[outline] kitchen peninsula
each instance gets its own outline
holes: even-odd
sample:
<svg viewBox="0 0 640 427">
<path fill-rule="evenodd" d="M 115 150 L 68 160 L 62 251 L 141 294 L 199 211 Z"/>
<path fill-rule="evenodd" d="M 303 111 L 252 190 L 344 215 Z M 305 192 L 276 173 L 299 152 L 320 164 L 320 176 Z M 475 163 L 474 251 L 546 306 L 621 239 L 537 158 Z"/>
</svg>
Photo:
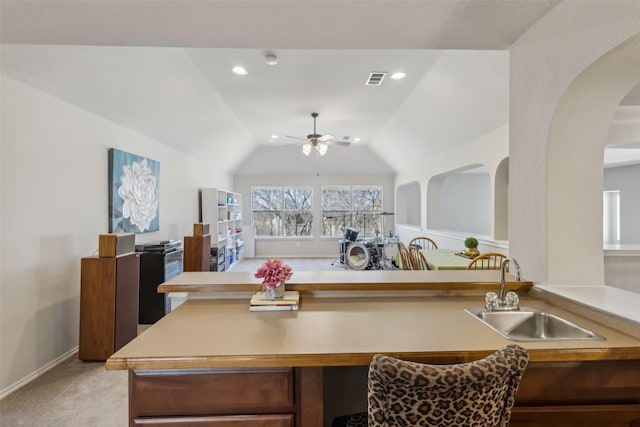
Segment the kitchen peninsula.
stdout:
<svg viewBox="0 0 640 427">
<path fill-rule="evenodd" d="M 202 425 L 319 427 L 323 425 L 323 368 L 339 366 L 366 366 L 376 353 L 427 363 L 456 363 L 479 359 L 511 342 L 467 314 L 463 308 L 483 305 L 484 288 L 497 289 L 498 272 L 480 272 L 419 272 L 423 277 L 405 274 L 386 276 L 384 281 L 368 272 L 347 272 L 352 280 L 331 272 L 299 272 L 288 288 L 301 291 L 301 306 L 298 312 L 248 312 L 248 301 L 252 291 L 260 287 L 257 279 L 226 274 L 186 273 L 160 286 L 164 292 L 208 292 L 211 297 L 204 299 L 191 298 L 109 358 L 106 368 L 130 370 L 130 425 Z M 526 296 L 531 283 L 508 280 L 508 288 L 517 289 L 524 305 L 540 308 L 563 317 L 607 337 L 604 341 L 579 340 L 518 343 L 530 351 L 531 361 L 519 390 L 511 425 L 581 426 L 585 425 L 632 426 L 640 422 L 640 337 L 628 335 L 544 301 Z M 343 284 L 346 291 L 336 291 Z"/>
</svg>

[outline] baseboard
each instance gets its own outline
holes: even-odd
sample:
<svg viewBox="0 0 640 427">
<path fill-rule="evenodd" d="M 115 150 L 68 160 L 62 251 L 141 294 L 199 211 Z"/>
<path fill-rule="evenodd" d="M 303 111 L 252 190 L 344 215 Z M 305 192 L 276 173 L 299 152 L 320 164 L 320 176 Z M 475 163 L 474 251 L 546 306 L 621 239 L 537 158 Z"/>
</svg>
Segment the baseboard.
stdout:
<svg viewBox="0 0 640 427">
<path fill-rule="evenodd" d="M 8 387 L 0 391 L 0 401 L 4 398 L 47 372 L 64 361 L 72 356 L 78 351 L 78 345 L 72 349 L 32 373 L 24 378 L 20 380 Z"/>
</svg>

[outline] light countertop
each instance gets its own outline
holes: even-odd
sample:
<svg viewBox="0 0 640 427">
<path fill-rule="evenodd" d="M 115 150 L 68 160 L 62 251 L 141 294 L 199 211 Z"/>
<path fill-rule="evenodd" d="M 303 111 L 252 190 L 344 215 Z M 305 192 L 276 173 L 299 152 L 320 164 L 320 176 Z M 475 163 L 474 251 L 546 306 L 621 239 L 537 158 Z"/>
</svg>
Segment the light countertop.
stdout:
<svg viewBox="0 0 640 427">
<path fill-rule="evenodd" d="M 476 307 L 484 303 L 476 297 L 389 296 L 353 297 L 318 296 L 311 292 L 303 294 L 299 311 L 266 312 L 248 312 L 248 299 L 211 299 L 189 300 L 155 324 L 109 358 L 106 364 L 107 369 L 162 369 L 306 366 L 366 366 L 375 353 L 384 353 L 411 360 L 435 363 L 450 363 L 478 359 L 512 342 L 504 338 L 464 311 L 464 307 Z M 556 314 L 606 337 L 605 341 L 579 340 L 517 343 L 529 350 L 533 361 L 610 360 L 640 358 L 640 340 L 582 316 L 574 314 L 542 301 L 524 297 L 521 305 L 537 307 Z"/>
<path fill-rule="evenodd" d="M 640 294 L 610 286 L 592 285 L 587 286 L 571 285 L 536 285 L 535 289 L 547 293 L 556 295 L 562 297 L 589 308 L 600 312 L 634 322 L 640 327 Z"/>
</svg>

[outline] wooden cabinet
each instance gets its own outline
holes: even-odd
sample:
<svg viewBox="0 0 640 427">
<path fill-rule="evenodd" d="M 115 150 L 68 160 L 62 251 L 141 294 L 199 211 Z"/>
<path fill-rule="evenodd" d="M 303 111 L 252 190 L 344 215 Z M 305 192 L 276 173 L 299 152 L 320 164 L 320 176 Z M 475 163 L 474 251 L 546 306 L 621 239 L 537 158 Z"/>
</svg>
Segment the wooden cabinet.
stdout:
<svg viewBox="0 0 640 427">
<path fill-rule="evenodd" d="M 123 346 L 137 336 L 138 312 L 139 259 L 135 252 L 115 257 L 86 257 L 81 259 L 80 329 L 79 338 L 79 359 L 84 360 L 105 360 Z"/>
<path fill-rule="evenodd" d="M 294 427 L 296 407 L 294 387 L 294 368 L 273 368 L 269 369 L 227 369 L 144 371 L 130 371 L 130 425 L 162 425 L 233 426 Z"/>
<path fill-rule="evenodd" d="M 184 236 L 184 271 L 189 272 L 206 271 L 210 271 L 211 247 L 211 235 L 205 235 L 201 236 Z"/>
<path fill-rule="evenodd" d="M 225 272 L 231 268 L 244 257 L 244 246 L 242 216 L 242 194 L 216 188 L 209 188 L 207 189 L 201 189 L 200 194 L 201 215 L 200 221 L 211 224 L 212 247 L 225 247 Z M 217 253 L 223 253 L 219 249 Z"/>
<path fill-rule="evenodd" d="M 147 418 L 137 419 L 133 421 L 132 425 L 136 426 L 141 425 L 147 426 L 168 427 L 202 426 L 203 427 L 294 427 L 294 418 L 293 414 L 270 414 L 266 415 L 251 415 L 229 416 L 209 416 L 164 418 Z"/>
<path fill-rule="evenodd" d="M 510 427 L 541 427 L 545 426 L 564 427 L 596 426 L 603 427 L 640 427 L 640 360 L 622 361 L 566 362 L 532 363 L 527 367 L 518 390 L 515 406 L 512 411 Z"/>
</svg>

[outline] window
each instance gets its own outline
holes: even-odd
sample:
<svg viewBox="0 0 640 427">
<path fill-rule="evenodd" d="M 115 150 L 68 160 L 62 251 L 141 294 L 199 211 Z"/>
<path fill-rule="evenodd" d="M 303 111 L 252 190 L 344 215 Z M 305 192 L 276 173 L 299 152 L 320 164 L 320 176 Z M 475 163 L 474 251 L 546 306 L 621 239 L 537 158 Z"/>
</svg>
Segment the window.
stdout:
<svg viewBox="0 0 640 427">
<path fill-rule="evenodd" d="M 382 190 L 382 186 L 323 186 L 321 198 L 322 210 L 322 222 L 323 236 L 342 236 L 344 227 L 352 227 L 358 229 L 361 235 L 372 235 L 381 234 Z"/>
<path fill-rule="evenodd" d="M 313 190 L 309 187 L 252 187 L 252 218 L 256 231 L 256 237 L 276 237 L 311 236 L 311 232 L 313 200 Z"/>
<path fill-rule="evenodd" d="M 620 193 L 619 189 L 614 191 L 603 191 L 603 244 L 620 244 Z"/>
</svg>

